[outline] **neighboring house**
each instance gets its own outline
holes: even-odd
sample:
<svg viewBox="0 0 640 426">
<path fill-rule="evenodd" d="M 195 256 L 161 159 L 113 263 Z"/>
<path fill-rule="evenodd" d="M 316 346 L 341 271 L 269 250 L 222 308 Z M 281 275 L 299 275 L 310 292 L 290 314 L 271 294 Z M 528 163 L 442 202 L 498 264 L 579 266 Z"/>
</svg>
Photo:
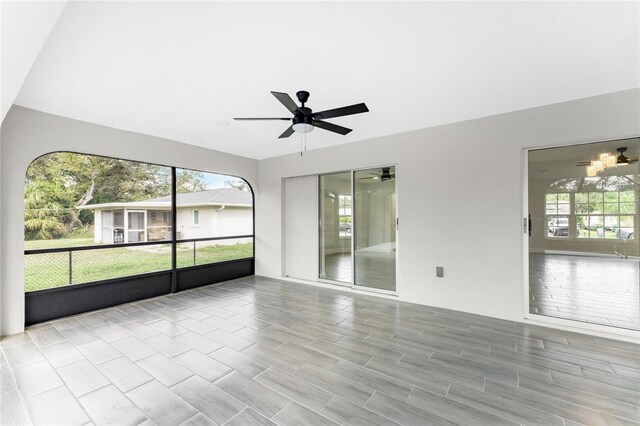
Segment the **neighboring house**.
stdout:
<svg viewBox="0 0 640 426">
<path fill-rule="evenodd" d="M 177 239 L 185 239 L 248 235 L 253 233 L 253 201 L 251 192 L 230 188 L 220 188 L 197 192 L 177 194 Z M 109 244 L 170 240 L 172 231 L 171 216 L 171 196 L 135 202 L 116 202 L 79 206 L 78 209 L 94 210 L 94 238 L 96 243 Z"/>
</svg>

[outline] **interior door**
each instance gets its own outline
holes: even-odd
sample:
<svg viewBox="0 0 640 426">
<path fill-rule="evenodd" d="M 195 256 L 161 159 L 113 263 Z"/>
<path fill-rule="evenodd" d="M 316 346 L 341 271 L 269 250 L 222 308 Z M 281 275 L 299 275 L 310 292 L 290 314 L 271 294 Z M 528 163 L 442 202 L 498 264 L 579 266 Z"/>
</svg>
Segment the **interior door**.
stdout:
<svg viewBox="0 0 640 426">
<path fill-rule="evenodd" d="M 354 286 L 392 292 L 396 292 L 396 248 L 397 212 L 396 179 L 395 166 L 354 171 L 353 176 L 353 201 L 354 275 Z"/>
</svg>

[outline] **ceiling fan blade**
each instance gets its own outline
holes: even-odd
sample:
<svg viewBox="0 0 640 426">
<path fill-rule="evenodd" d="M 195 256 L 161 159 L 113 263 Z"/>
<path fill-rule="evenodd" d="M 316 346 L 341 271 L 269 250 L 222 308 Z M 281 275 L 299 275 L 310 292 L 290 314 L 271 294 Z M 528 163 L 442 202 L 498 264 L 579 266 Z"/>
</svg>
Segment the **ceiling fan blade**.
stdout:
<svg viewBox="0 0 640 426">
<path fill-rule="evenodd" d="M 325 119 L 338 117 L 350 115 L 367 112 L 369 111 L 368 107 L 363 103 L 353 105 L 334 109 L 313 113 L 314 117 L 317 117 L 321 119 Z"/>
<path fill-rule="evenodd" d="M 378 179 L 378 177 L 373 177 L 374 176 L 370 177 L 366 177 L 358 178 L 361 180 Z"/>
<path fill-rule="evenodd" d="M 314 120 L 313 123 L 312 123 L 314 127 L 318 127 L 323 129 L 343 135 L 345 135 L 351 132 L 352 130 L 345 127 L 339 126 L 332 123 L 330 123 L 318 120 Z"/>
<path fill-rule="evenodd" d="M 286 129 L 279 137 L 280 138 L 287 138 L 291 136 L 294 132 L 293 125 L 292 125 Z"/>
<path fill-rule="evenodd" d="M 291 118 L 234 118 L 234 120 L 291 120 Z"/>
<path fill-rule="evenodd" d="M 271 94 L 283 104 L 290 112 L 295 113 L 298 107 L 297 105 L 287 93 L 283 93 L 279 92 L 271 91 Z"/>
</svg>

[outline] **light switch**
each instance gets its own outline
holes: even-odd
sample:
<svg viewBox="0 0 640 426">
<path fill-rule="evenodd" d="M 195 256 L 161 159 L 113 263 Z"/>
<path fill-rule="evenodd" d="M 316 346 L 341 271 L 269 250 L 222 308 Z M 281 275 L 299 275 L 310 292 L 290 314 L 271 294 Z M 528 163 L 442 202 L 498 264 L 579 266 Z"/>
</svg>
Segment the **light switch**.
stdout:
<svg viewBox="0 0 640 426">
<path fill-rule="evenodd" d="M 437 266 L 436 269 L 436 277 L 444 277 L 444 268 L 441 266 Z"/>
</svg>

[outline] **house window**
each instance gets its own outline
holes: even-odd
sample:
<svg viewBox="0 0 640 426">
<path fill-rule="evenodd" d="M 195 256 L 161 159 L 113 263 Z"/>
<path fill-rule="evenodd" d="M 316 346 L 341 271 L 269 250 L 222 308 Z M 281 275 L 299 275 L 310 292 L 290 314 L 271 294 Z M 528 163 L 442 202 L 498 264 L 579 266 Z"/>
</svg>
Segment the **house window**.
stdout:
<svg viewBox="0 0 640 426">
<path fill-rule="evenodd" d="M 565 179 L 554 182 L 550 187 L 550 192 L 545 195 L 545 212 L 546 236 L 550 238 L 566 239 L 619 240 L 632 240 L 636 238 L 638 196 L 635 189 L 633 180 L 627 176 L 613 176 L 609 177 L 593 177 Z"/>
<path fill-rule="evenodd" d="M 571 213 L 570 202 L 570 193 L 553 193 L 551 194 L 546 194 L 546 203 L 545 210 L 546 218 L 547 234 L 549 237 L 560 238 L 569 238 L 569 214 Z"/>
<path fill-rule="evenodd" d="M 635 193 L 631 191 L 603 191 L 599 192 L 583 192 L 575 193 L 575 211 L 578 234 L 578 238 L 603 239 L 634 239 L 634 215 L 636 211 Z"/>
<path fill-rule="evenodd" d="M 351 199 L 351 195 L 338 195 L 339 212 L 338 216 L 339 222 L 339 237 L 351 237 L 352 233 L 352 216 Z"/>
<path fill-rule="evenodd" d="M 193 225 L 199 225 L 199 210 L 195 209 L 193 211 Z"/>
</svg>

